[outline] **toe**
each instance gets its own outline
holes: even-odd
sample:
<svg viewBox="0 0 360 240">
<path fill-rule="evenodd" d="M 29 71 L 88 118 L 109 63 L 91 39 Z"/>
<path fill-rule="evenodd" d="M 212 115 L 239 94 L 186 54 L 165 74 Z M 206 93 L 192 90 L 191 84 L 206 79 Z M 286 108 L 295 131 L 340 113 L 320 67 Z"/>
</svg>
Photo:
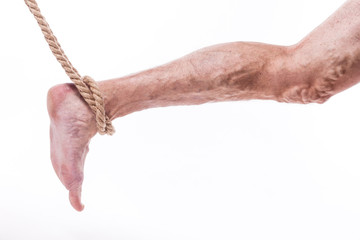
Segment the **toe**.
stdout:
<svg viewBox="0 0 360 240">
<path fill-rule="evenodd" d="M 81 202 L 81 187 L 78 188 L 69 190 L 69 198 L 70 202 L 74 209 L 78 211 L 82 211 L 84 209 L 84 205 Z"/>
</svg>

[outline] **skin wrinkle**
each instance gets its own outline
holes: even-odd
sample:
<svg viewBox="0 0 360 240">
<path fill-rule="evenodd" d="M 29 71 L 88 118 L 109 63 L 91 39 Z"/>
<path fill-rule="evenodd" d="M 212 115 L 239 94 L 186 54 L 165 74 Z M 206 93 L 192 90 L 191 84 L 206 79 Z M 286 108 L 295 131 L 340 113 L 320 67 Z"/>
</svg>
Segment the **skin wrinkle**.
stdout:
<svg viewBox="0 0 360 240">
<path fill-rule="evenodd" d="M 331 56 L 329 60 L 324 62 L 328 62 L 331 64 L 325 64 L 325 67 L 320 71 L 320 75 L 315 77 L 314 80 L 308 79 L 309 84 L 304 84 L 301 86 L 294 86 L 285 88 L 285 89 L 281 95 L 283 97 L 278 100 L 279 102 L 298 103 L 306 104 L 311 103 L 324 103 L 335 94 L 335 90 L 337 82 L 346 77 L 347 72 L 359 61 L 360 54 L 356 52 L 357 53 L 352 54 L 348 53 L 344 53 L 340 56 L 334 57 L 333 55 L 334 50 L 328 50 Z M 301 65 L 300 63 L 300 68 L 304 69 L 310 67 L 312 62 L 308 62 Z"/>
</svg>

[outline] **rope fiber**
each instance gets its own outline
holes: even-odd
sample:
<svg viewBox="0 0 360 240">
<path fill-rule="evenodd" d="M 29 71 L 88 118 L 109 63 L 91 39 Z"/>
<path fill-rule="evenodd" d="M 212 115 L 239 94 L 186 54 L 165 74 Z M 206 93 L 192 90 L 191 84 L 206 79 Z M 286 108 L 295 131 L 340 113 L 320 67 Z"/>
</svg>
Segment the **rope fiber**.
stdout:
<svg viewBox="0 0 360 240">
<path fill-rule="evenodd" d="M 65 54 L 58 41 L 44 17 L 41 12 L 36 1 L 34 0 L 24 0 L 30 11 L 34 16 L 53 54 L 61 65 L 70 79 L 74 83 L 80 94 L 89 106 L 96 118 L 98 132 L 102 135 L 107 134 L 112 135 L 115 131 L 110 120 L 105 111 L 104 100 L 103 96 L 96 83 L 91 77 L 87 76 L 81 76 L 78 72 L 73 66 Z"/>
</svg>

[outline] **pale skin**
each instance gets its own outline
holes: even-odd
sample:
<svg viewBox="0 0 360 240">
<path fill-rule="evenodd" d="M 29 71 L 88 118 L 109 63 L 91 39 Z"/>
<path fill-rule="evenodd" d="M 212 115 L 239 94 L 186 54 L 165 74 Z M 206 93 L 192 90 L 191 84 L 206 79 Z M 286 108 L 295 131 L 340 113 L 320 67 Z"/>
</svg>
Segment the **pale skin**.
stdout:
<svg viewBox="0 0 360 240">
<path fill-rule="evenodd" d="M 112 120 L 132 113 L 150 108 L 180 105 L 196 105 L 211 102 L 232 101 L 256 99 L 305 104 L 310 103 L 324 103 L 332 96 L 352 86 L 360 81 L 360 0 L 349 0 L 327 20 L 298 43 L 291 46 L 278 46 L 259 43 L 236 42 L 223 44 L 205 48 L 162 66 L 125 77 L 98 82 L 100 88 L 104 95 L 106 112 Z M 62 84 L 51 88 L 48 93 L 48 110 L 50 118 L 51 160 L 56 173 L 60 180 L 69 191 L 70 204 L 78 211 L 82 211 L 84 207 L 81 201 L 84 163 L 89 149 L 90 140 L 96 135 L 97 130 L 93 113 L 82 99 L 73 84 Z"/>
</svg>

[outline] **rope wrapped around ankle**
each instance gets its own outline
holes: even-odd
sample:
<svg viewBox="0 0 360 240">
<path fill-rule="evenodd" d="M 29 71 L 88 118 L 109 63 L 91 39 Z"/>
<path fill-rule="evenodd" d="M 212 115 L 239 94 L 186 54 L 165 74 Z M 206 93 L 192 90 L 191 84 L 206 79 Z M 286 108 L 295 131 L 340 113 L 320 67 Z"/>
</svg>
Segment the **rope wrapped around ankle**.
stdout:
<svg viewBox="0 0 360 240">
<path fill-rule="evenodd" d="M 96 83 L 91 77 L 87 76 L 81 76 L 68 59 L 52 31 L 49 25 L 41 13 L 39 8 L 35 0 L 25 0 L 25 2 L 28 7 L 30 11 L 34 16 L 37 21 L 46 40 L 52 52 L 78 90 L 80 94 L 89 106 L 94 114 L 96 119 L 98 132 L 102 135 L 107 134 L 112 135 L 115 131 L 110 120 L 105 111 L 104 100 L 103 96 Z"/>
</svg>

